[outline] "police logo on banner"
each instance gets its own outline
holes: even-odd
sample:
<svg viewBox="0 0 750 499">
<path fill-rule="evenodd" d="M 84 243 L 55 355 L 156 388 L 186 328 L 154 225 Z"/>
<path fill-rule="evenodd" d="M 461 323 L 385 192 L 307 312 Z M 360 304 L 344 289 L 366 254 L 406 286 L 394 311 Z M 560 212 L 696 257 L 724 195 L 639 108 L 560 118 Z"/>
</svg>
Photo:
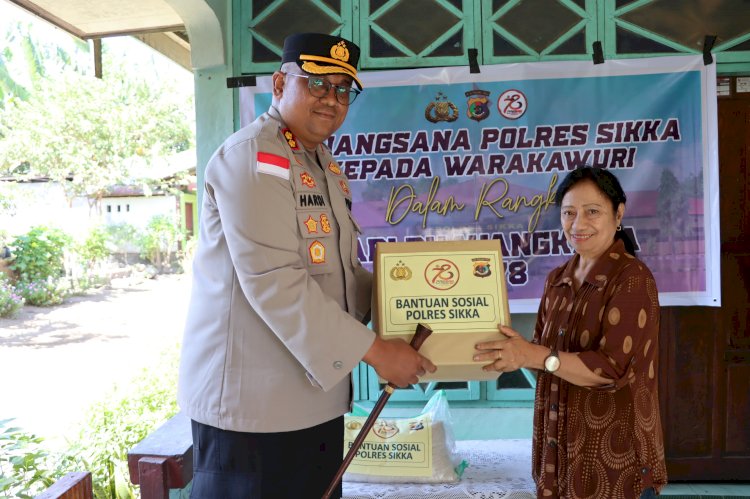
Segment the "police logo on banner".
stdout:
<svg viewBox="0 0 750 499">
<path fill-rule="evenodd" d="M 455 104 L 448 100 L 447 96 L 441 92 L 438 92 L 434 101 L 429 104 L 428 105 L 425 110 L 425 118 L 432 123 L 436 123 L 441 121 L 452 122 L 458 120 L 459 112 Z"/>
<path fill-rule="evenodd" d="M 480 121 L 486 119 L 490 113 L 489 98 L 490 92 L 488 91 L 478 89 L 465 92 L 466 97 L 468 98 L 467 103 L 467 115 L 471 120 Z"/>
</svg>

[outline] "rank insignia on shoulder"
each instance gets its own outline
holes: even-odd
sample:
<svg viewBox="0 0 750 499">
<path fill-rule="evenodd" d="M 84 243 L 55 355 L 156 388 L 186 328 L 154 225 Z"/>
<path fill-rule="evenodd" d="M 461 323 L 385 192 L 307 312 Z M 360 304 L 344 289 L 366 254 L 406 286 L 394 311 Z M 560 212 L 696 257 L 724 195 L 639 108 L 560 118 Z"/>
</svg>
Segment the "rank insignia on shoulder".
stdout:
<svg viewBox="0 0 750 499">
<path fill-rule="evenodd" d="M 339 183 L 341 189 L 343 193 L 347 196 L 351 195 L 350 194 L 350 190 L 346 181 L 344 180 L 340 180 Z"/>
<path fill-rule="evenodd" d="M 319 232 L 318 231 L 317 229 L 318 223 L 310 214 L 306 220 L 305 219 L 304 225 L 306 226 L 308 234 L 315 233 Z"/>
<path fill-rule="evenodd" d="M 330 171 L 336 175 L 340 175 L 341 174 L 341 170 L 338 165 L 334 162 L 330 162 L 332 163 L 329 163 L 328 168 Z"/>
<path fill-rule="evenodd" d="M 257 172 L 276 176 L 286 180 L 289 180 L 289 174 L 290 162 L 288 158 L 269 153 L 261 152 L 257 152 L 256 160 Z"/>
<path fill-rule="evenodd" d="M 284 137 L 290 147 L 294 150 L 298 150 L 299 146 L 296 138 L 289 128 L 284 128 L 282 131 Z"/>
<path fill-rule="evenodd" d="M 320 241 L 316 240 L 310 244 L 309 248 L 309 252 L 312 264 L 321 264 L 325 263 L 325 247 Z"/>
<path fill-rule="evenodd" d="M 309 188 L 313 188 L 317 185 L 313 177 L 306 172 L 301 172 L 300 177 L 302 184 Z"/>
</svg>

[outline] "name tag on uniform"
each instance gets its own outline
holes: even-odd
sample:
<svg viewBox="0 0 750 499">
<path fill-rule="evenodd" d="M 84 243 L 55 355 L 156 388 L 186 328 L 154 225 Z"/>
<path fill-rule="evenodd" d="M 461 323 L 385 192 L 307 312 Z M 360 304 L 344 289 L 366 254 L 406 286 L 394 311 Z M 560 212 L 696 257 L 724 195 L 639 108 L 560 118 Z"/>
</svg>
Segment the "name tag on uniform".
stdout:
<svg viewBox="0 0 750 499">
<path fill-rule="evenodd" d="M 325 200 L 323 196 L 319 194 L 310 194 L 301 193 L 299 196 L 299 206 L 303 208 L 318 207 L 325 207 L 326 205 Z"/>
</svg>

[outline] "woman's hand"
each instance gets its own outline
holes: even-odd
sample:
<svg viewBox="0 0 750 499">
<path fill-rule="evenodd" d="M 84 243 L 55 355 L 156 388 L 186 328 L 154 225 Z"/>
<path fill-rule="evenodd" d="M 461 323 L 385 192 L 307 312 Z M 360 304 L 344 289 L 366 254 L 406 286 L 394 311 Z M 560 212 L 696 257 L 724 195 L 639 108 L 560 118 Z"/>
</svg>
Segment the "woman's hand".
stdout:
<svg viewBox="0 0 750 499">
<path fill-rule="evenodd" d="M 549 348 L 528 341 L 512 328 L 505 326 L 499 326 L 499 331 L 506 336 L 506 339 L 480 342 L 474 346 L 480 352 L 474 355 L 473 360 L 478 361 L 489 361 L 490 363 L 481 367 L 485 371 L 511 372 L 522 368 L 544 370 L 544 361 L 550 352 Z M 560 368 L 554 373 L 558 377 L 578 386 L 589 387 L 598 387 L 610 385 L 613 381 L 595 374 L 585 366 L 576 353 L 558 352 L 560 360 Z"/>
<path fill-rule="evenodd" d="M 489 361 L 489 363 L 481 368 L 485 371 L 510 372 L 522 368 L 539 368 L 532 360 L 533 354 L 536 349 L 540 347 L 529 342 L 513 329 L 507 326 L 499 325 L 499 332 L 507 337 L 499 340 L 481 342 L 476 344 L 475 349 L 481 353 L 474 354 L 473 361 Z"/>
</svg>

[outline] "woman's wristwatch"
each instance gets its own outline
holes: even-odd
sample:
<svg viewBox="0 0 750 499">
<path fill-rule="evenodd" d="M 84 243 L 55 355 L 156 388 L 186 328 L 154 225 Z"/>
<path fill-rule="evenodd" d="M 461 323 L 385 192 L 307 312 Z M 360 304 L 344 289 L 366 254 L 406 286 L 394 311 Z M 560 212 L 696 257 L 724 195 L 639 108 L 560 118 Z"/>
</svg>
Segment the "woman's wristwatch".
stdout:
<svg viewBox="0 0 750 499">
<path fill-rule="evenodd" d="M 546 358 L 544 362 L 544 371 L 548 373 L 554 373 L 559 369 L 560 365 L 560 361 L 557 350 L 551 349 L 550 354 Z"/>
</svg>

